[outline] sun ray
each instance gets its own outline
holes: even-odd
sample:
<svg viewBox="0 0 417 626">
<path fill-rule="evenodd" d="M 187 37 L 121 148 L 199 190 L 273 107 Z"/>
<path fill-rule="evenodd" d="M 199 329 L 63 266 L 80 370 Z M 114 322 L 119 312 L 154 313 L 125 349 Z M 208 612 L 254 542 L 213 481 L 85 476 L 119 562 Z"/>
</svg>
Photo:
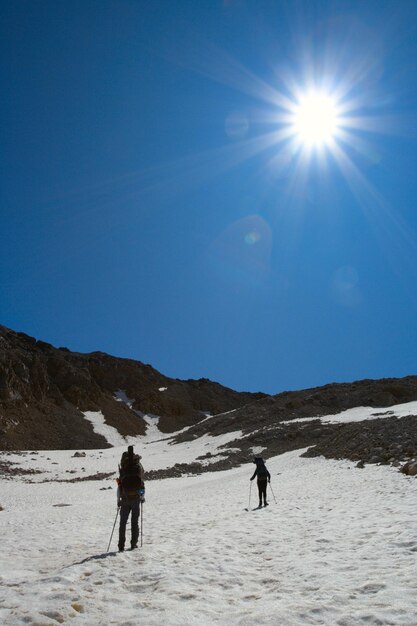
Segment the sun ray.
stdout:
<svg viewBox="0 0 417 626">
<path fill-rule="evenodd" d="M 395 250 L 396 255 L 404 256 L 408 253 L 414 257 L 417 251 L 417 241 L 409 231 L 408 227 L 404 224 L 398 215 L 391 210 L 382 196 L 370 183 L 353 161 L 339 145 L 335 143 L 332 153 L 337 164 L 352 193 L 357 200 L 359 205 L 366 215 L 371 226 L 381 234 L 380 238 L 386 252 Z"/>
</svg>

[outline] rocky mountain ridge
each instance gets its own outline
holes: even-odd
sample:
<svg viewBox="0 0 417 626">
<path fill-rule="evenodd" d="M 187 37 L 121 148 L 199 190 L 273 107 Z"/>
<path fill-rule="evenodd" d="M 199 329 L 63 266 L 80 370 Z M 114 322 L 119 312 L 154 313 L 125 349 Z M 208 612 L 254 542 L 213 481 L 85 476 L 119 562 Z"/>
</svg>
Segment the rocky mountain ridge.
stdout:
<svg viewBox="0 0 417 626">
<path fill-rule="evenodd" d="M 417 415 L 397 415 L 383 408 L 417 401 L 417 376 L 329 384 L 321 387 L 271 395 L 236 392 L 206 379 L 183 381 L 166 377 L 150 366 L 130 359 L 122 359 L 99 352 L 88 354 L 74 353 L 65 348 L 58 348 L 0 326 L 0 450 L 99 448 L 110 447 L 105 437 L 94 432 L 91 424 L 84 416 L 84 411 L 101 411 L 107 424 L 114 427 L 121 435 L 144 435 L 148 426 L 142 416 L 146 413 L 161 416 L 157 427 L 167 435 L 167 442 L 174 444 L 194 441 L 205 435 L 217 436 L 240 431 L 239 437 L 220 447 L 217 453 L 200 456 L 191 463 L 178 462 L 174 467 L 148 473 L 148 479 L 226 469 L 247 461 L 256 447 L 264 452 L 265 458 L 295 449 L 308 448 L 306 455 L 323 455 L 329 458 L 343 458 L 360 463 L 400 463 L 417 457 Z M 328 423 L 319 419 L 356 407 L 376 407 L 366 421 L 354 423 Z"/>
<path fill-rule="evenodd" d="M 149 365 L 134 360 L 115 357 L 99 352 L 85 354 L 72 352 L 65 348 L 58 348 L 22 333 L 0 326 L 0 449 L 7 450 L 20 449 L 101 448 L 110 446 L 105 438 L 94 432 L 91 423 L 83 417 L 85 411 L 101 411 L 107 424 L 116 428 L 121 435 L 143 435 L 147 428 L 141 414 L 148 413 L 160 416 L 159 430 L 170 433 L 201 420 L 205 412 L 216 413 L 231 410 L 261 398 L 266 395 L 237 392 L 205 379 L 184 381 L 165 376 Z M 132 402 L 120 402 L 116 393 L 121 390 Z"/>
</svg>

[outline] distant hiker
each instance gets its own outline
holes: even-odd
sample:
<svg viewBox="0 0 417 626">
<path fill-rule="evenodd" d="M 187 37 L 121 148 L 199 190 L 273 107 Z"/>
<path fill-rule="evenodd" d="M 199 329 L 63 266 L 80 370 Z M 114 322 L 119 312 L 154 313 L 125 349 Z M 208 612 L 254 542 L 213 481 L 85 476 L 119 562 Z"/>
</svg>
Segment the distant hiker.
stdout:
<svg viewBox="0 0 417 626">
<path fill-rule="evenodd" d="M 133 452 L 133 446 L 128 446 L 128 451 L 123 453 L 119 467 L 119 476 L 118 483 L 117 500 L 120 512 L 119 540 L 118 545 L 119 551 L 124 551 L 126 535 L 126 527 L 129 516 L 131 513 L 131 549 L 137 548 L 139 533 L 139 518 L 141 505 L 144 501 L 144 471 L 140 461 L 141 457 Z"/>
<path fill-rule="evenodd" d="M 264 503 L 264 506 L 268 506 L 268 502 L 266 500 L 267 484 L 270 480 L 271 476 L 265 465 L 264 460 L 260 457 L 255 457 L 253 461 L 256 465 L 256 468 L 254 473 L 250 479 L 252 481 L 257 475 L 257 482 L 259 494 L 259 508 L 262 507 L 262 498 Z"/>
</svg>

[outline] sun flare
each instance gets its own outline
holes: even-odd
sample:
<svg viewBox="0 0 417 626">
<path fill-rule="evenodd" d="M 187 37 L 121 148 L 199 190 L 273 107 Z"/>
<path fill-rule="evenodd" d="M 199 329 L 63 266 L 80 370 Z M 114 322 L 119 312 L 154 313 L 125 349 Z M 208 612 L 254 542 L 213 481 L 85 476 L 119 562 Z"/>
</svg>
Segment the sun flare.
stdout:
<svg viewBox="0 0 417 626">
<path fill-rule="evenodd" d="M 336 102 L 331 96 L 318 92 L 312 92 L 301 97 L 294 111 L 293 122 L 293 129 L 296 136 L 301 143 L 310 146 L 322 146 L 328 144 L 335 136 L 337 132 L 339 123 L 338 110 Z"/>
</svg>

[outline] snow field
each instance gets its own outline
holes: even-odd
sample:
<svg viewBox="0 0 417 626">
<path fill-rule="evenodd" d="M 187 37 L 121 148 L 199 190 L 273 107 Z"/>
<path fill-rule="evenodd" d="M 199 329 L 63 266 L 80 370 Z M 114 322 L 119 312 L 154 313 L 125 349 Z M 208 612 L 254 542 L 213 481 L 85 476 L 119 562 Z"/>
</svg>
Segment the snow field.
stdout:
<svg viewBox="0 0 417 626">
<path fill-rule="evenodd" d="M 72 624 L 93 626 L 116 624 L 120 626 L 207 626 L 214 625 L 249 626 L 335 626 L 380 625 L 413 626 L 417 623 L 417 482 L 386 466 L 371 466 L 359 471 L 349 462 L 299 458 L 300 450 L 267 460 L 278 505 L 269 494 L 270 507 L 246 513 L 253 464 L 228 471 L 147 483 L 144 517 L 144 547 L 133 552 L 117 553 L 117 524 L 110 554 L 105 554 L 116 512 L 116 489 L 100 489 L 115 485 L 111 478 L 101 482 L 28 484 L 19 479 L 1 481 L 0 524 L 2 540 L 0 592 L 0 623 L 6 626 Z M 89 475 L 98 461 L 99 451 L 89 451 L 91 457 L 70 460 L 70 452 L 47 453 L 51 460 L 37 458 L 32 464 L 45 464 L 45 469 L 59 457 L 67 462 L 84 464 Z M 121 450 L 104 450 L 101 470 L 117 463 Z M 251 507 L 257 504 L 256 484 L 252 485 Z M 143 464 L 147 470 L 146 454 L 151 452 L 151 445 L 143 450 Z"/>
</svg>

